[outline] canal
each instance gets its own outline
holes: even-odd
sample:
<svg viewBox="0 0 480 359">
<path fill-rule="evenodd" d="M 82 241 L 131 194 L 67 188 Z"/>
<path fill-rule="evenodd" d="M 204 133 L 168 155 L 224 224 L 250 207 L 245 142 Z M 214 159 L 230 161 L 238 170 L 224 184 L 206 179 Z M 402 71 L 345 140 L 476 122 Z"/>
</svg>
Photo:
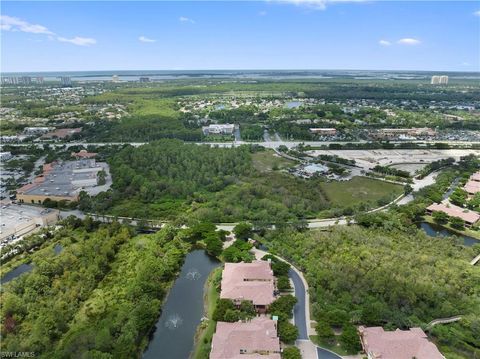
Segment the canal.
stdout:
<svg viewBox="0 0 480 359">
<path fill-rule="evenodd" d="M 472 246 L 475 244 L 480 244 L 480 241 L 472 237 L 458 234 L 442 226 L 426 222 L 422 222 L 418 224 L 418 227 L 425 231 L 427 235 L 434 237 L 456 236 L 463 241 L 463 245 L 468 246 Z"/>
<path fill-rule="evenodd" d="M 210 272 L 222 263 L 209 256 L 202 250 L 194 250 L 187 255 L 179 276 L 175 282 L 169 293 L 161 315 L 156 325 L 156 328 L 148 347 L 143 355 L 143 359 L 169 359 L 173 358 L 178 359 L 188 359 L 194 347 L 194 338 L 196 329 L 201 322 L 204 312 L 204 286 Z"/>
</svg>

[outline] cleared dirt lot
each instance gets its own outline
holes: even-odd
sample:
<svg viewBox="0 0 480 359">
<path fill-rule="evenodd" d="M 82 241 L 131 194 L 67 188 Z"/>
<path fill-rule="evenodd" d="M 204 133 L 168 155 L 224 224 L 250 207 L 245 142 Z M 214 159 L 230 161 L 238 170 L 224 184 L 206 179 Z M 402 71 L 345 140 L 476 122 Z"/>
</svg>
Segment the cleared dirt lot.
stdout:
<svg viewBox="0 0 480 359">
<path fill-rule="evenodd" d="M 453 149 L 445 150 L 430 150 L 420 149 L 410 150 L 396 149 L 394 150 L 317 150 L 309 151 L 308 153 L 315 156 L 323 154 L 334 155 L 349 159 L 354 159 L 357 165 L 362 167 L 365 169 L 370 169 L 377 165 L 387 166 L 386 165 L 406 163 L 425 163 L 425 164 L 445 158 L 452 157 L 457 160 L 461 157 L 472 153 L 480 157 L 480 150 Z"/>
</svg>

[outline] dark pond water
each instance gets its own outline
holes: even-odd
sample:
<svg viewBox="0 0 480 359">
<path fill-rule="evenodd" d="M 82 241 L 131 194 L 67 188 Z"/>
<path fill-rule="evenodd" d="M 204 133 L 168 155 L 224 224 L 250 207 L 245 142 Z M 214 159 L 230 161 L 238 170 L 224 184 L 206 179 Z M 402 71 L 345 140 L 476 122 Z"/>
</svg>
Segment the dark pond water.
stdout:
<svg viewBox="0 0 480 359">
<path fill-rule="evenodd" d="M 54 251 L 56 255 L 60 254 L 62 252 L 63 248 L 63 246 L 59 244 L 56 244 L 54 247 Z"/>
<path fill-rule="evenodd" d="M 193 349 L 195 332 L 197 327 L 200 323 L 204 313 L 204 305 L 203 301 L 204 287 L 207 278 L 211 271 L 220 265 L 220 262 L 209 256 L 202 250 L 195 250 L 188 254 L 179 276 L 170 291 L 161 315 L 156 325 L 156 329 L 146 351 L 144 352 L 143 359 L 188 359 L 190 354 Z"/>
<path fill-rule="evenodd" d="M 4 284 L 14 279 L 24 273 L 29 271 L 34 267 L 30 264 L 21 264 L 21 265 L 15 268 L 4 275 L 1 279 L 1 283 Z"/>
<path fill-rule="evenodd" d="M 460 235 L 448 229 L 438 225 L 425 222 L 421 222 L 419 225 L 419 228 L 423 229 L 428 235 L 433 237 L 444 236 L 456 236 L 462 239 L 465 246 L 472 246 L 475 244 L 480 243 L 480 241 L 472 237 L 464 235 Z"/>
</svg>

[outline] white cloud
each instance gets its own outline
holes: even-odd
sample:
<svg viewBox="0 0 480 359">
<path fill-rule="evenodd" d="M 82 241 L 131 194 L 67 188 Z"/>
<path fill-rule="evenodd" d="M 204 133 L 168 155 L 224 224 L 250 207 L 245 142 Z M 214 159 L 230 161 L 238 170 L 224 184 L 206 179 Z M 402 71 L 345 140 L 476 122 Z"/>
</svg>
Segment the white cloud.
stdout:
<svg viewBox="0 0 480 359">
<path fill-rule="evenodd" d="M 180 22 L 186 23 L 190 23 L 194 24 L 196 22 L 192 19 L 184 16 L 180 16 L 179 19 Z"/>
<path fill-rule="evenodd" d="M 391 46 L 391 42 L 386 40 L 379 40 L 378 44 L 379 43 L 382 46 Z"/>
<path fill-rule="evenodd" d="M 258 12 L 259 17 L 260 16 L 264 16 L 267 15 L 267 12 L 265 11 L 262 11 Z"/>
<path fill-rule="evenodd" d="M 80 37 L 76 36 L 76 37 L 70 39 L 62 37 L 57 37 L 57 40 L 61 42 L 65 42 L 80 46 L 89 46 L 95 44 L 96 44 L 96 40 L 92 38 L 88 38 Z"/>
<path fill-rule="evenodd" d="M 328 4 L 338 3 L 357 2 L 363 2 L 367 0 L 275 0 L 275 2 L 287 4 L 293 4 L 293 5 L 306 7 L 315 10 L 325 10 Z"/>
<path fill-rule="evenodd" d="M 31 24 L 23 20 L 18 18 L 5 15 L 0 15 L 0 26 L 1 30 L 12 31 L 19 31 L 28 33 L 41 34 L 48 34 L 53 35 L 51 34 L 55 34 L 49 30 L 44 26 L 36 24 Z"/>
<path fill-rule="evenodd" d="M 141 36 L 137 39 L 141 42 L 148 43 L 153 43 L 157 41 L 155 39 L 151 39 L 144 36 Z"/>
<path fill-rule="evenodd" d="M 397 43 L 403 45 L 417 45 L 421 43 L 421 41 L 417 39 L 413 38 L 403 38 L 399 40 L 398 39 Z"/>
<path fill-rule="evenodd" d="M 475 16 L 479 16 L 480 18 L 480 10 L 476 11 L 472 14 Z"/>
<path fill-rule="evenodd" d="M 96 40 L 92 38 L 86 38 L 77 36 L 69 39 L 58 35 L 48 29 L 44 26 L 36 24 L 31 24 L 24 20 L 18 18 L 5 15 L 0 15 L 0 29 L 6 31 L 18 31 L 27 33 L 40 34 L 47 35 L 48 39 L 52 41 L 56 40 L 61 42 L 65 42 L 73 44 L 80 46 L 87 46 L 95 44 Z"/>
</svg>

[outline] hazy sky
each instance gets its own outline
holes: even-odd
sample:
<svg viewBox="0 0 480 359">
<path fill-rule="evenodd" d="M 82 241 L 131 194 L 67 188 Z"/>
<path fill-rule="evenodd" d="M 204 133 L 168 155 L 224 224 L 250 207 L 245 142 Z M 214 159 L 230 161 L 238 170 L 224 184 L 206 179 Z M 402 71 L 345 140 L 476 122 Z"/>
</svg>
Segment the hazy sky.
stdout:
<svg viewBox="0 0 480 359">
<path fill-rule="evenodd" d="M 82 2 L 17 2 L 2 1 L 1 16 L 1 72 L 19 71 L 119 70 L 204 69 L 371 69 L 480 71 L 480 3 L 476 1 L 460 2 L 402 1 L 290 0 L 286 1 L 210 2 L 128 2 L 124 1 Z"/>
</svg>

